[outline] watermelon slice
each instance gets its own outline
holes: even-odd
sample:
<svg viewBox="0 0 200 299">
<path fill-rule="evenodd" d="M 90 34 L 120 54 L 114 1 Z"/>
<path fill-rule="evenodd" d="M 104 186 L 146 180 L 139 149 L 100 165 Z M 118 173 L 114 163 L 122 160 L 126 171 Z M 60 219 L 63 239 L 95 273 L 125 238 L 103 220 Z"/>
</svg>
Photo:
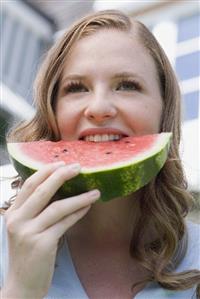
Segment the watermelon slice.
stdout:
<svg viewBox="0 0 200 299">
<path fill-rule="evenodd" d="M 155 177 L 163 166 L 167 158 L 172 133 L 161 133 L 137 137 L 125 137 L 120 140 L 116 141 L 95 142 L 79 140 L 73 141 L 60 141 L 56 142 L 46 141 L 41 141 L 18 143 L 7 143 L 8 151 L 15 167 L 18 173 L 25 179 L 45 164 L 62 160 L 66 162 L 66 164 L 70 163 L 79 162 L 81 166 L 81 171 L 79 175 L 65 182 L 58 192 L 61 195 L 67 197 L 76 195 L 90 190 L 97 187 L 101 192 L 101 200 L 106 201 L 118 197 L 129 195 L 150 182 L 153 177 Z"/>
</svg>

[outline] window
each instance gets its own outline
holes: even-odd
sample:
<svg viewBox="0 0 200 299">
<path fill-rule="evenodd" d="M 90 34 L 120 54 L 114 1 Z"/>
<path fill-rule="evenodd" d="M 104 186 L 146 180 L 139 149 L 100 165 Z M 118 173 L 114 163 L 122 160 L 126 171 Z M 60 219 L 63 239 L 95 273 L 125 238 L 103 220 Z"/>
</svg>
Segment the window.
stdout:
<svg viewBox="0 0 200 299">
<path fill-rule="evenodd" d="M 0 77 L 0 80 L 16 94 L 21 96 L 31 102 L 32 102 L 32 84 L 37 68 L 37 66 L 40 61 L 43 54 L 47 49 L 51 43 L 52 31 L 51 24 L 37 14 L 23 2 L 12 2 L 6 1 L 2 7 L 2 21 L 0 25 L 1 41 L 0 46 L 2 65 Z"/>
<path fill-rule="evenodd" d="M 183 96 L 183 117 L 185 121 L 194 119 L 198 118 L 199 104 L 199 98 L 200 94 L 197 90 L 196 92 L 188 93 Z"/>
<path fill-rule="evenodd" d="M 200 41 L 200 14 L 194 14 L 184 17 L 180 17 L 177 21 L 177 55 L 175 65 L 175 69 L 181 84 L 183 87 L 182 91 L 183 97 L 183 120 L 186 121 L 197 119 L 199 117 L 199 104 L 200 88 L 199 84 L 200 74 L 200 47 L 199 49 Z"/>
<path fill-rule="evenodd" d="M 189 54 L 177 57 L 176 59 L 176 63 L 175 68 L 176 68 L 176 72 L 180 80 L 186 80 L 190 79 L 194 77 L 198 77 L 199 76 L 200 58 L 200 51 L 196 52 L 190 53 Z"/>
<path fill-rule="evenodd" d="M 178 24 L 178 42 L 179 42 L 191 39 L 197 37 L 199 37 L 200 19 L 200 15 L 196 14 L 188 17 L 179 19 Z"/>
</svg>

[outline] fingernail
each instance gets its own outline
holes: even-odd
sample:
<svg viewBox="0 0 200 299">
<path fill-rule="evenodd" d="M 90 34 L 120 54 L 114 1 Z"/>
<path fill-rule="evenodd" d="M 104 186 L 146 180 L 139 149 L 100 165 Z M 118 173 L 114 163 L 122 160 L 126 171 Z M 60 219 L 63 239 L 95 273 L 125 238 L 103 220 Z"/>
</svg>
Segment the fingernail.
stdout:
<svg viewBox="0 0 200 299">
<path fill-rule="evenodd" d="M 76 171 L 80 171 L 81 167 L 79 163 L 76 163 L 72 164 L 67 166 L 69 166 L 71 170 Z"/>
<path fill-rule="evenodd" d="M 97 189 L 90 191 L 89 194 L 90 197 L 96 199 L 100 197 L 100 191 Z"/>
<path fill-rule="evenodd" d="M 59 162 L 54 162 L 53 165 L 58 166 L 64 166 L 65 164 L 65 162 L 63 161 L 57 161 Z"/>
</svg>

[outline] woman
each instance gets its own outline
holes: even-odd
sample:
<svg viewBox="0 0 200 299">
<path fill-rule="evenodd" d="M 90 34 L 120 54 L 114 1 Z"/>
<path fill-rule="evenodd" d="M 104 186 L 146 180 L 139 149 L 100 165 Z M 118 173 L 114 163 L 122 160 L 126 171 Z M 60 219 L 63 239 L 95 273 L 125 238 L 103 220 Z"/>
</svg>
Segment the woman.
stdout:
<svg viewBox="0 0 200 299">
<path fill-rule="evenodd" d="M 108 141 L 113 139 L 113 134 L 120 138 L 124 135 L 135 136 L 163 132 L 174 132 L 168 160 L 159 175 L 148 185 L 132 195 L 122 199 L 118 198 L 106 203 L 99 202 L 100 192 L 96 190 L 71 198 L 51 201 L 58 188 L 66 181 L 79 173 L 81 165 L 65 166 L 63 162 L 46 166 L 31 177 L 24 183 L 14 202 L 5 213 L 5 227 L 7 231 L 8 249 L 4 249 L 8 256 L 7 275 L 3 278 L 2 298 L 93 298 L 97 299 L 108 298 L 153 298 L 192 298 L 196 288 L 200 282 L 200 274 L 197 263 L 199 244 L 198 236 L 199 230 L 198 226 L 185 223 L 185 217 L 188 213 L 191 197 L 187 191 L 178 151 L 180 139 L 180 93 L 176 78 L 165 54 L 153 36 L 144 25 L 117 11 L 103 11 L 88 16 L 78 22 L 58 40 L 49 52 L 36 79 L 35 89 L 36 115 L 31 122 L 23 123 L 11 132 L 8 137 L 9 141 L 52 140 L 73 140 L 82 139 L 100 143 L 106 137 Z M 59 240 L 63 235 L 64 242 L 59 246 Z"/>
</svg>

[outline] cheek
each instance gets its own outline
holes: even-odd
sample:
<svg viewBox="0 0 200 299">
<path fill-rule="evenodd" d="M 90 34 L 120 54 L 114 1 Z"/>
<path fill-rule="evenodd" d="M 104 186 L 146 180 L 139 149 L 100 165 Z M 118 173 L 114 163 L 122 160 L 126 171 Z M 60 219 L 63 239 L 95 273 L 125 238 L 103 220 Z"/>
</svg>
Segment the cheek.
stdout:
<svg viewBox="0 0 200 299">
<path fill-rule="evenodd" d="M 154 102 L 139 104 L 138 105 L 133 107 L 128 107 L 130 108 L 126 110 L 127 112 L 127 117 L 128 115 L 130 116 L 126 119 L 129 120 L 129 124 L 138 131 L 138 133 L 146 134 L 157 133 L 160 131 L 160 125 L 162 114 L 162 104 L 159 100 L 158 102 Z"/>
<path fill-rule="evenodd" d="M 149 133 L 158 133 L 160 130 L 161 112 L 160 114 L 159 111 L 151 111 L 149 109 L 145 115 L 144 123 L 146 128 L 149 130 Z"/>
<path fill-rule="evenodd" d="M 158 103 L 154 103 L 150 105 L 146 105 L 144 106 L 146 118 L 148 119 L 148 121 L 156 124 L 160 124 L 160 122 L 162 115 L 162 103 L 160 102 L 156 102 Z"/>
<path fill-rule="evenodd" d="M 159 133 L 160 130 L 162 117 L 163 115 L 163 103 L 162 99 L 157 103 L 158 104 L 154 106 L 154 111 L 155 119 L 158 130 Z"/>
<path fill-rule="evenodd" d="M 56 109 L 56 117 L 58 126 L 62 139 L 66 139 L 71 137 L 72 134 L 74 134 L 75 129 L 77 121 L 77 112 L 73 109 L 70 108 L 70 105 L 67 105 L 61 101 L 57 104 Z"/>
</svg>

